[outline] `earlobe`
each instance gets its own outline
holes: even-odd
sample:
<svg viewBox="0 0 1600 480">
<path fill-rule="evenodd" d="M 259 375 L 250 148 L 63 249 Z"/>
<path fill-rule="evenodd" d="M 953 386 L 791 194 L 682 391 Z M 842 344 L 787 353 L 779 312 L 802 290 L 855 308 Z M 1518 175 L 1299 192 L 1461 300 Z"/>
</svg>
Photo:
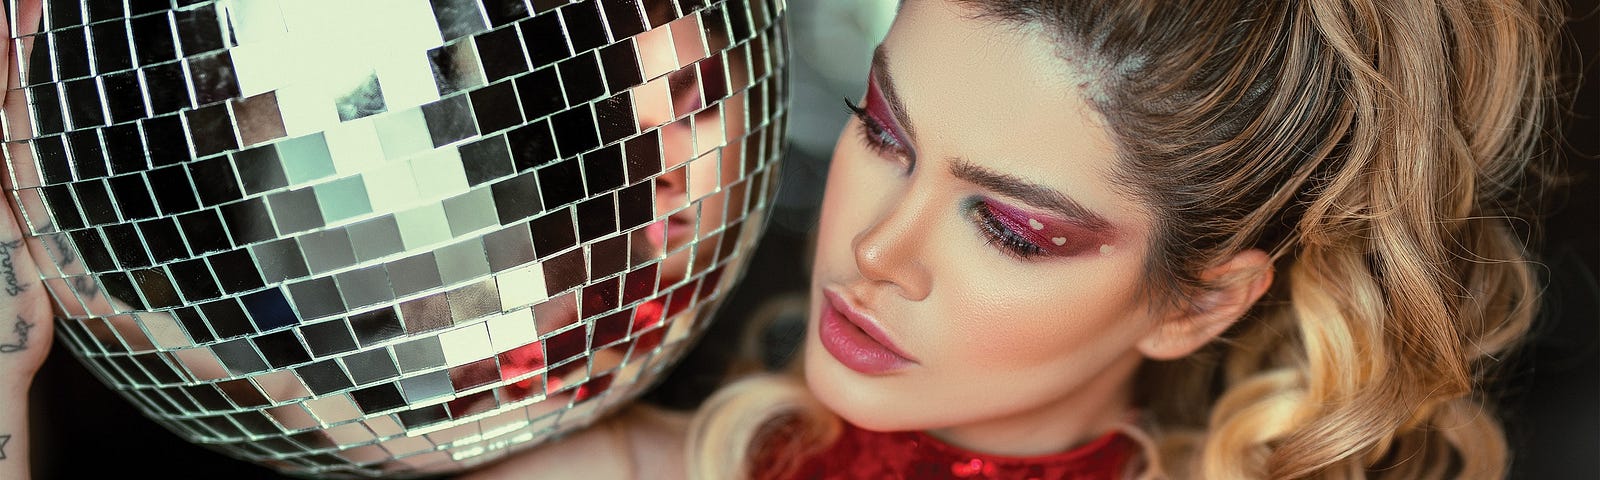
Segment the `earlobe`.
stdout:
<svg viewBox="0 0 1600 480">
<path fill-rule="evenodd" d="M 1198 295 L 1193 301 L 1179 307 L 1173 307 L 1171 312 L 1163 316 L 1136 345 L 1145 357 L 1156 360 L 1172 360 L 1186 356 L 1213 340 L 1245 315 L 1272 283 L 1271 257 L 1259 249 L 1251 249 L 1236 254 L 1226 263 L 1211 268 L 1202 274 L 1202 280 L 1216 287 Z"/>
</svg>

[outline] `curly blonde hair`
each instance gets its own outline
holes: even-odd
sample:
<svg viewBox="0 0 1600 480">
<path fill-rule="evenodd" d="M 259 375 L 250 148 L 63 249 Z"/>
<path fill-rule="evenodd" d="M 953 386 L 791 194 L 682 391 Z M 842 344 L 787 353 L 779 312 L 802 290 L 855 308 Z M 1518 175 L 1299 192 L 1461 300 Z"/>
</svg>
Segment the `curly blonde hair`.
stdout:
<svg viewBox="0 0 1600 480">
<path fill-rule="evenodd" d="M 1255 309 L 1215 343 L 1180 361 L 1146 363 L 1136 380 L 1136 401 L 1148 417 L 1135 436 L 1149 439 L 1144 474 L 1185 478 L 1502 478 L 1510 461 L 1502 429 L 1485 405 L 1483 385 L 1496 362 L 1530 327 L 1537 294 L 1528 256 L 1513 224 L 1528 163 L 1541 155 L 1551 94 L 1552 7 L 1535 0 L 1448 0 L 1437 2 L 1358 0 L 1164 0 L 1118 1 L 957 0 L 981 20 L 1012 26 L 1043 27 L 1059 45 L 1062 57 L 1092 76 L 1082 95 L 1104 116 L 1120 150 L 1116 182 L 1157 216 L 1146 279 L 1153 301 L 1182 304 L 1209 288 L 1197 274 L 1240 251 L 1256 247 L 1272 254 L 1279 277 Z M 781 457 L 799 458 L 823 448 L 837 432 L 837 423 L 792 376 L 746 379 L 722 390 L 703 406 L 691 431 L 691 477 L 743 479 L 773 429 L 784 428 Z"/>
</svg>

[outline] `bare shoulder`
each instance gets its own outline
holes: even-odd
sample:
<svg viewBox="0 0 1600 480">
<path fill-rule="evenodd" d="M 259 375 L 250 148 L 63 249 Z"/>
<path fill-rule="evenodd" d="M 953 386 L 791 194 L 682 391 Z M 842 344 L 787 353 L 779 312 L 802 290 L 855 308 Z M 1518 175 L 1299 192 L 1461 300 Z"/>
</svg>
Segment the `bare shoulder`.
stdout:
<svg viewBox="0 0 1600 480">
<path fill-rule="evenodd" d="M 681 479 L 685 477 L 684 444 L 691 414 L 636 404 L 588 428 L 555 442 L 520 453 L 460 478 L 464 480 L 491 480 L 532 478 L 589 480 L 600 479 Z"/>
<path fill-rule="evenodd" d="M 692 417 L 691 413 L 666 410 L 641 404 L 627 410 L 621 418 L 630 423 L 628 430 L 634 466 L 632 478 L 650 478 L 679 479 L 686 477 L 686 448 L 688 429 Z"/>
</svg>

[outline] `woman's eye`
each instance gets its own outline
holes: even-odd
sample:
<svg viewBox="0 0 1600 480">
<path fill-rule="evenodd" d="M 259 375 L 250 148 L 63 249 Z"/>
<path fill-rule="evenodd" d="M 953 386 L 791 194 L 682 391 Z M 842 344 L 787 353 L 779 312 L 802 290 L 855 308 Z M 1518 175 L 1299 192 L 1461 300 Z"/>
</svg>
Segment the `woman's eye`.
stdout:
<svg viewBox="0 0 1600 480">
<path fill-rule="evenodd" d="M 861 124 L 860 134 L 863 142 L 877 154 L 887 158 L 899 158 L 910 159 L 911 155 L 910 150 L 903 140 L 897 137 L 892 130 L 865 108 L 845 99 L 845 106 L 849 111 Z"/>
<path fill-rule="evenodd" d="M 979 202 L 971 207 L 973 220 L 979 230 L 985 237 L 988 244 L 995 246 L 1004 253 L 1023 260 L 1045 253 L 1045 249 L 1017 232 L 1014 225 L 1006 221 L 985 202 Z"/>
</svg>

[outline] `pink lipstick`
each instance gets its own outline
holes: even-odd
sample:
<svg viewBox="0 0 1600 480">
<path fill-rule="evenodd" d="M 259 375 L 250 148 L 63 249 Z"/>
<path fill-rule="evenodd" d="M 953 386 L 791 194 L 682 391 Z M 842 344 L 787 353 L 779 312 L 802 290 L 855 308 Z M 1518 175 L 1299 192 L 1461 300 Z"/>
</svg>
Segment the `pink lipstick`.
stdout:
<svg viewBox="0 0 1600 480">
<path fill-rule="evenodd" d="M 859 311 L 835 291 L 824 289 L 825 300 L 819 318 L 819 339 L 825 350 L 846 367 L 861 373 L 871 375 L 882 375 L 906 368 L 916 363 L 915 359 L 900 350 L 872 318 Z"/>
<path fill-rule="evenodd" d="M 644 229 L 646 235 L 654 246 L 664 251 L 669 250 L 684 243 L 693 236 L 692 221 L 685 215 L 675 214 L 647 225 Z"/>
</svg>

